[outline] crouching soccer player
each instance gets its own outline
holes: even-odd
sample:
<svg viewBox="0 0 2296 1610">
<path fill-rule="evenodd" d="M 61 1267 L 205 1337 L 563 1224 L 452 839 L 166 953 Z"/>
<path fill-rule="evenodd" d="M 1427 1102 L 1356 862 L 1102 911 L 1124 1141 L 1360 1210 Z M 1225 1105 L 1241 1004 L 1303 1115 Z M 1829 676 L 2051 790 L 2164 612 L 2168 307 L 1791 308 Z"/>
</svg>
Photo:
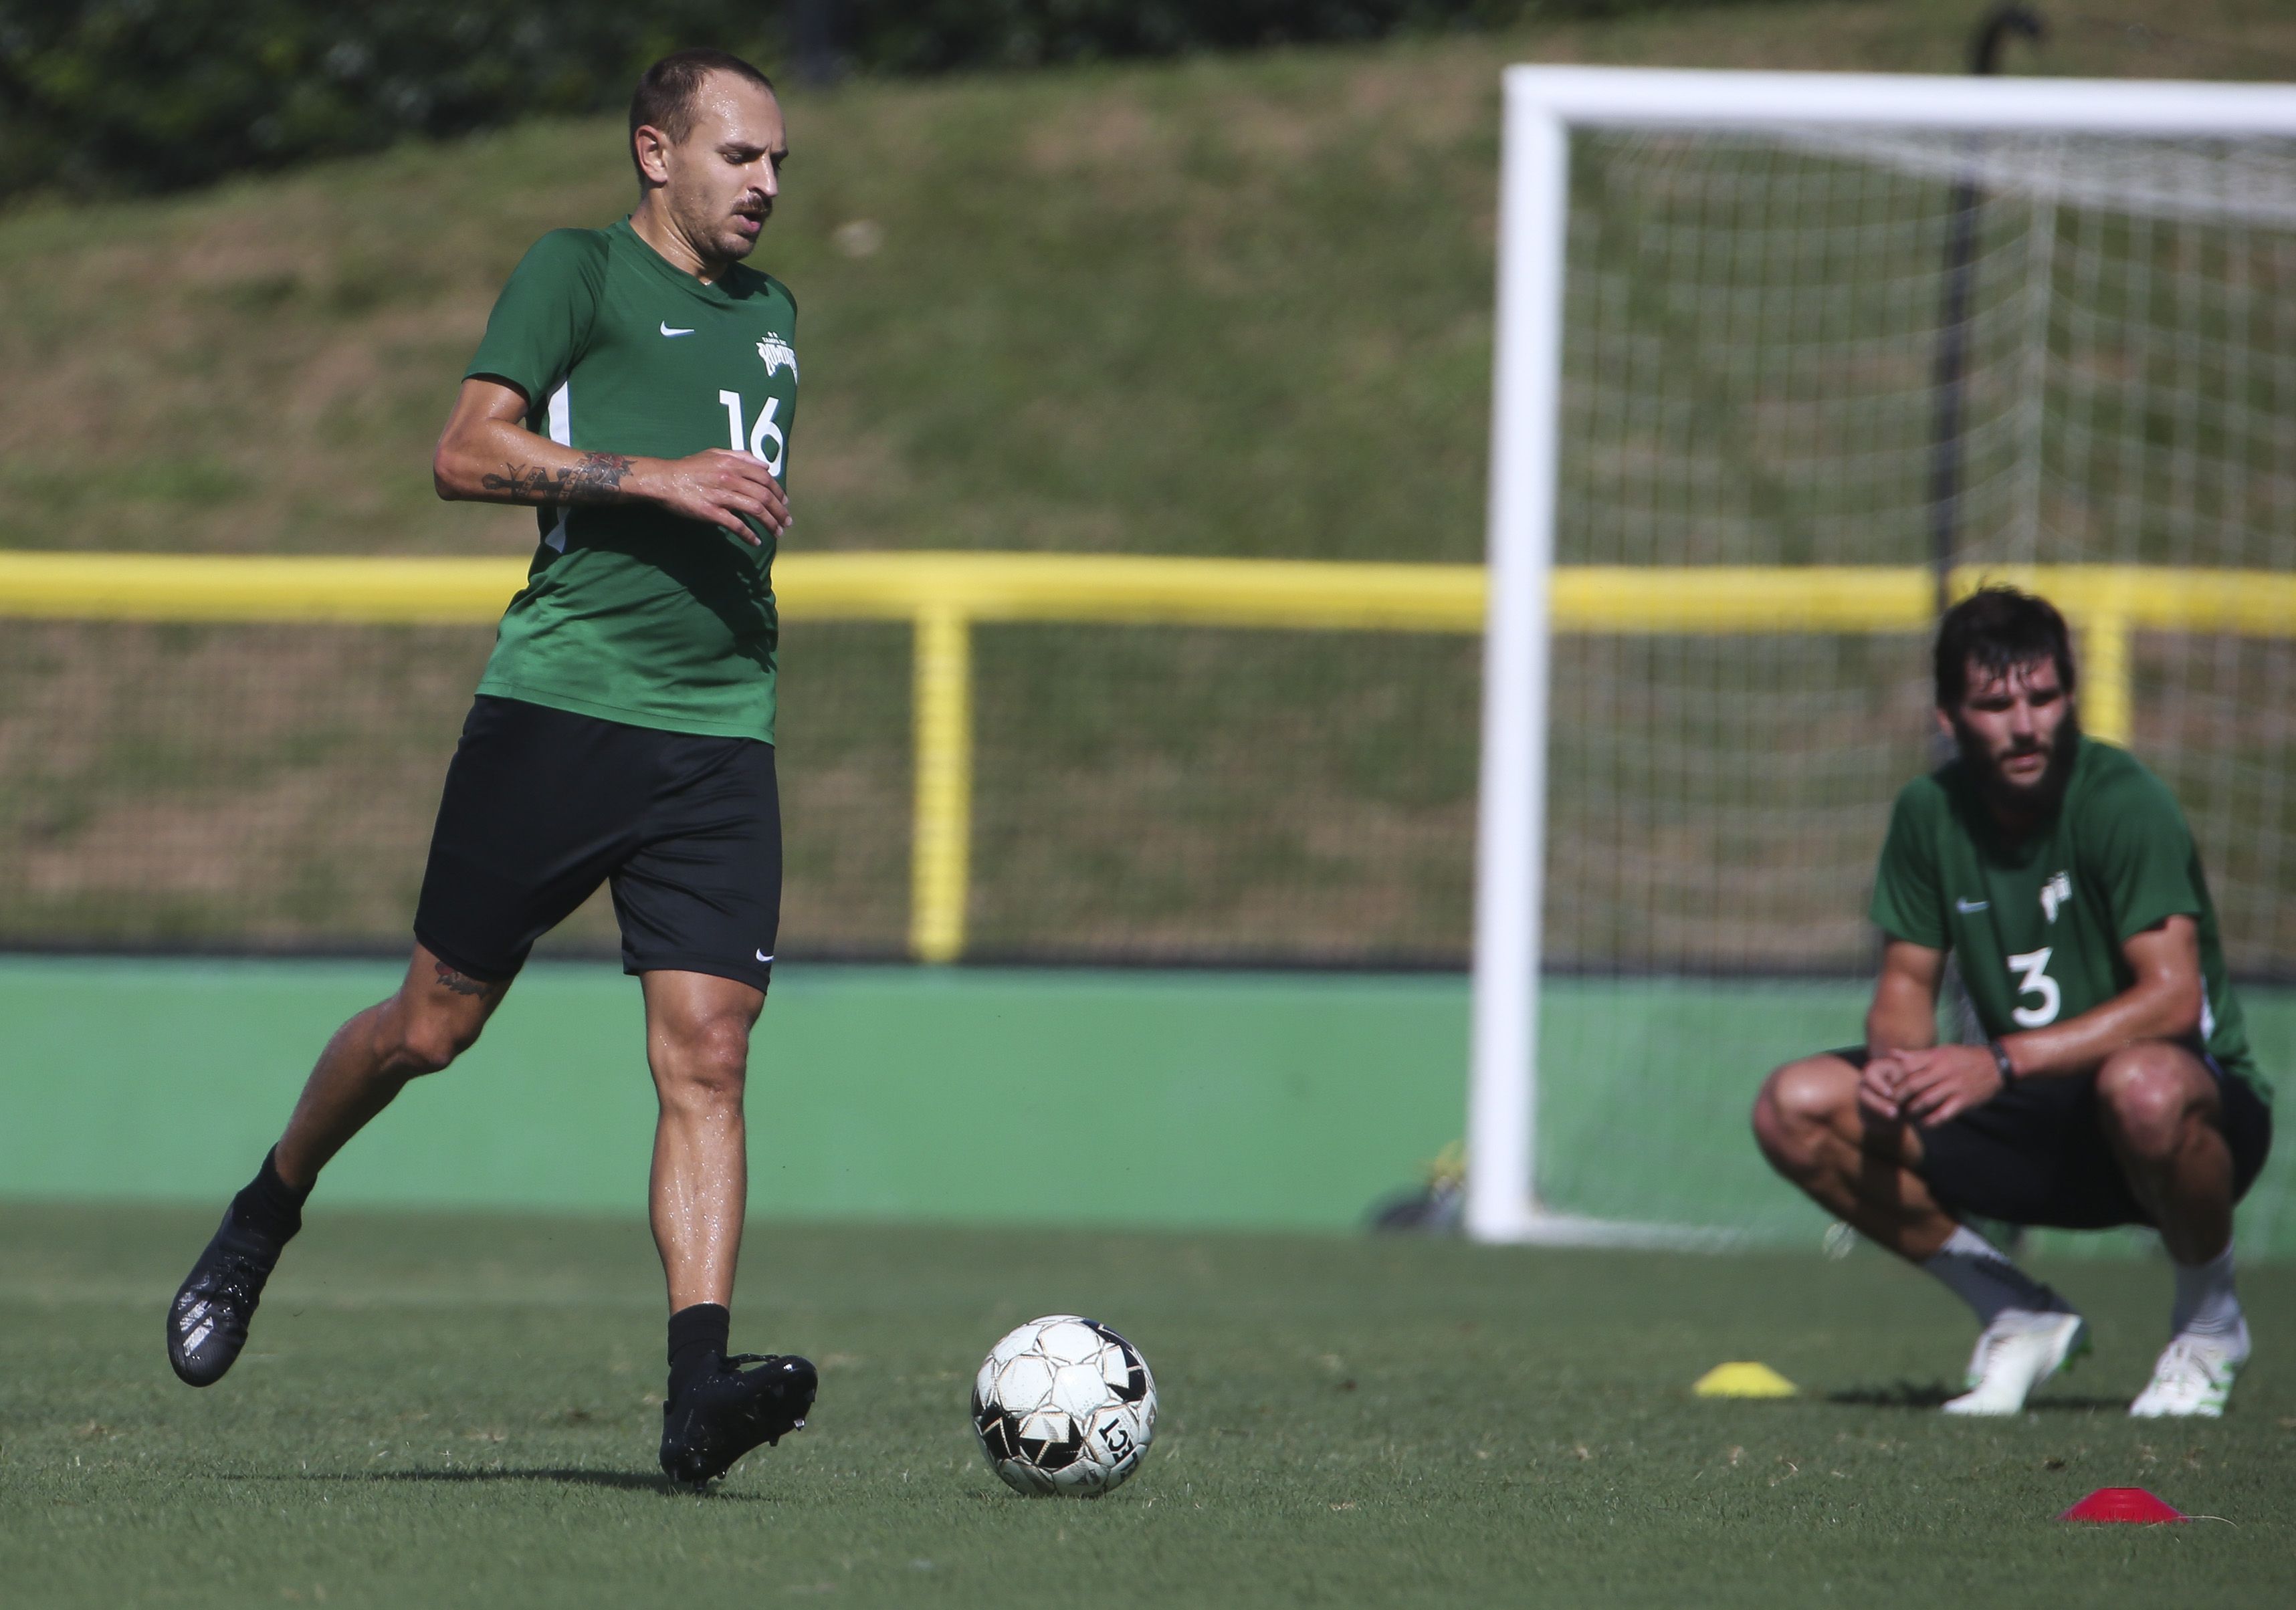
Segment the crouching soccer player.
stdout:
<svg viewBox="0 0 2296 1610">
<path fill-rule="evenodd" d="M 1951 1414 L 2007 1415 L 2088 1344 L 2082 1318 L 1960 1221 L 1966 1216 L 2083 1230 L 2134 1223 L 2156 1227 L 2176 1268 L 2170 1338 L 2131 1415 L 2218 1417 L 2251 1346 L 2233 1277 L 2233 1208 L 2262 1169 L 2270 1144 L 2270 1114 L 2222 955 L 2216 916 L 2193 839 L 2169 789 L 2131 756 L 2079 733 L 2073 661 L 2063 619 L 2046 601 L 1995 587 L 1956 605 L 1942 620 L 1934 654 L 1937 716 L 1959 757 L 1898 795 L 1879 864 L 1872 911 L 1885 944 L 1864 1046 L 1819 1053 L 1776 1069 L 1752 1111 L 1759 1147 L 1779 1173 L 1865 1235 L 1930 1271 L 1971 1304 L 1982 1326 L 1964 1394 L 1944 1404 Z M 1947 953 L 1954 953 L 1987 1043 L 1938 1046 L 1935 1021 Z"/>
<path fill-rule="evenodd" d="M 476 1039 L 541 936 L 611 881 L 627 970 L 642 977 L 648 1053 L 660 1099 L 650 1205 L 672 1308 L 660 1464 L 675 1481 L 715 1479 L 747 1451 L 803 1425 L 816 1392 L 816 1370 L 800 1357 L 726 1355 L 747 1178 L 742 1095 L 750 1034 L 768 989 L 779 911 L 782 845 L 773 737 L 778 626 L 769 568 L 790 515 L 781 480 L 797 392 L 793 300 L 777 280 L 743 266 L 772 211 L 786 145 L 778 99 L 758 69 L 719 52 L 684 51 L 647 69 L 629 114 L 641 200 L 631 216 L 604 230 L 560 229 L 533 247 L 500 296 L 440 440 L 433 467 L 440 496 L 537 505 L 540 536 L 526 586 L 511 603 L 447 774 L 415 918 L 412 964 L 398 993 L 342 1026 L 323 1052 L 277 1145 L 231 1208 L 170 1307 L 166 1333 L 171 1365 L 189 1385 L 213 1385 L 238 1358 L 261 1294 L 324 1165 L 414 1077 L 442 1070 Z"/>
</svg>

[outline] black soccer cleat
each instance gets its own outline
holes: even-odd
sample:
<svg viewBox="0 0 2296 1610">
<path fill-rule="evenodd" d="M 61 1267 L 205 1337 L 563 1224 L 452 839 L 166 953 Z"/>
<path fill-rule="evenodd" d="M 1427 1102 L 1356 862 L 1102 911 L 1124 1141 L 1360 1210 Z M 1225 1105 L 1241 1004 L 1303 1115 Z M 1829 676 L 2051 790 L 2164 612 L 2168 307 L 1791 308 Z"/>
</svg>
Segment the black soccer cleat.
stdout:
<svg viewBox="0 0 2296 1610">
<path fill-rule="evenodd" d="M 697 1489 L 725 1474 L 742 1456 L 761 1443 L 774 1445 L 785 1434 L 803 1427 L 817 1391 L 817 1373 L 810 1361 L 797 1356 L 739 1354 L 726 1359 L 726 1368 L 691 1384 L 675 1401 L 665 1403 L 660 1465 L 672 1482 Z M 756 1366 L 746 1370 L 732 1367 L 745 1364 Z"/>
<path fill-rule="evenodd" d="M 176 1295 L 167 1319 L 167 1344 L 170 1364 L 180 1379 L 195 1388 L 212 1385 L 229 1371 L 246 1343 L 250 1320 L 281 1251 L 236 1233 L 229 1213 Z"/>
</svg>

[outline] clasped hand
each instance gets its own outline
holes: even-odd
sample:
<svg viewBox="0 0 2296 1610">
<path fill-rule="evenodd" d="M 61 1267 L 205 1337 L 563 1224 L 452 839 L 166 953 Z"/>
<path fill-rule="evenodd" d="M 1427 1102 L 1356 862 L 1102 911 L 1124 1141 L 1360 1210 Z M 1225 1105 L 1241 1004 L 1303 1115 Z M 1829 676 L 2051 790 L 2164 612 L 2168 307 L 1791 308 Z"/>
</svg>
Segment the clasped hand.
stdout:
<svg viewBox="0 0 2296 1610">
<path fill-rule="evenodd" d="M 2004 1087 L 2003 1078 L 1988 1047 L 1955 1044 L 1928 1049 L 1884 1052 L 1868 1058 L 1858 1085 L 1859 1103 L 1874 1114 L 1896 1121 L 1928 1125 L 1942 1124 L 1994 1098 Z"/>
</svg>

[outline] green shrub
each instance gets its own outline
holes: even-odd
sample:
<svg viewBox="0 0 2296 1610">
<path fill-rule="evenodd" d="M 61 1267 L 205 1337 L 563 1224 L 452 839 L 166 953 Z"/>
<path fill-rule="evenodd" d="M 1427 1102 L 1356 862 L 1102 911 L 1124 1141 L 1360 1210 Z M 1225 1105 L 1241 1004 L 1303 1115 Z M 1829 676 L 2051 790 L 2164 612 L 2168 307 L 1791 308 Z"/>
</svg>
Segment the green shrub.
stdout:
<svg viewBox="0 0 2296 1610">
<path fill-rule="evenodd" d="M 184 187 L 233 171 L 376 148 L 407 135 L 450 135 L 537 114 L 598 112 L 623 104 L 643 65 L 679 45 L 709 43 L 775 62 L 784 54 L 785 20 L 808 9 L 833 18 L 833 58 L 840 68 L 868 72 L 931 72 L 1379 37 L 1399 29 L 1487 26 L 1529 13 L 1581 16 L 1654 8 L 1661 0 L 796 0 L 785 6 L 719 0 L 0 0 L 0 196 L 32 188 L 70 192 Z"/>
<path fill-rule="evenodd" d="M 1113 57 L 1173 54 L 1193 49 L 1234 49 L 1288 43 L 1369 39 L 1404 29 L 1489 25 L 1533 12 L 1575 15 L 1654 7 L 1649 0 L 838 0 L 841 50 L 864 69 L 911 72 L 984 66 L 1023 66 Z"/>
<path fill-rule="evenodd" d="M 164 189 L 200 183 L 230 171 L 375 148 L 407 135 L 448 135 L 541 113 L 586 113 L 624 103 L 643 65 L 678 45 L 709 40 L 752 50 L 773 42 L 758 25 L 761 9 L 714 0 L 373 0 L 354 6 L 314 0 L 88 0 L 60 4 L 9 2 L 0 15 L 0 190 Z"/>
</svg>

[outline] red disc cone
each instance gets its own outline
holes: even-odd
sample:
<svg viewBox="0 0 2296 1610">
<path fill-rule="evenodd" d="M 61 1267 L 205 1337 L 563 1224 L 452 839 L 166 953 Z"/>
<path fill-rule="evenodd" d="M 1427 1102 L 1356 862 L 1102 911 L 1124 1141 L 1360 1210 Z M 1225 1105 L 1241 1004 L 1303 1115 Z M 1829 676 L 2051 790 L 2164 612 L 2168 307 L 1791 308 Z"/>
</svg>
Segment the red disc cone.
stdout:
<svg viewBox="0 0 2296 1610">
<path fill-rule="evenodd" d="M 2144 1489 L 2131 1487 L 2111 1487 L 2095 1490 L 2057 1517 L 2063 1521 L 2099 1523 L 2147 1524 L 2184 1521 L 2186 1516 Z"/>
</svg>

